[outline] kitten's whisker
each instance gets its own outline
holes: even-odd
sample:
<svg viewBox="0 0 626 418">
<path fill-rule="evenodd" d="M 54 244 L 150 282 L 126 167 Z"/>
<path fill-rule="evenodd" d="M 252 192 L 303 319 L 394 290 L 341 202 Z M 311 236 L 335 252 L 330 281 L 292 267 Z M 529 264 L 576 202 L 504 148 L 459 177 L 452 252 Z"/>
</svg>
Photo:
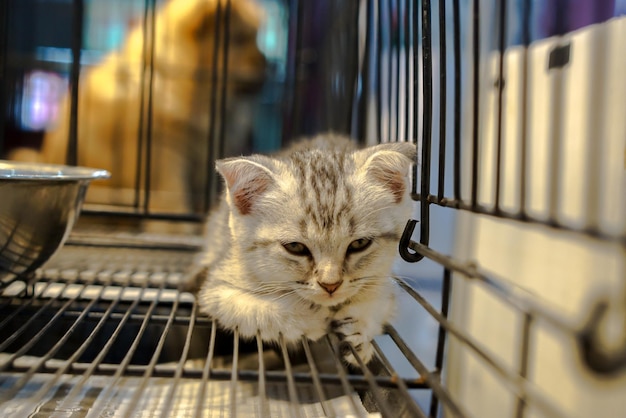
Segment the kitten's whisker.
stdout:
<svg viewBox="0 0 626 418">
<path fill-rule="evenodd" d="M 253 293 L 257 295 L 264 296 L 281 296 L 287 294 L 291 294 L 295 292 L 294 290 L 284 289 L 279 289 L 281 290 L 265 291 L 261 291 L 255 290 Z"/>
<path fill-rule="evenodd" d="M 354 278 L 350 280 L 351 283 L 355 282 L 364 281 L 375 279 L 383 279 L 390 278 L 390 276 L 386 275 L 372 275 L 368 276 L 361 276 Z"/>
<path fill-rule="evenodd" d="M 270 298 L 266 298 L 266 300 L 273 302 L 279 301 L 289 296 L 296 296 L 296 299 L 293 301 L 296 305 L 301 304 L 307 304 L 308 302 L 300 296 L 298 295 L 296 290 L 292 290 L 290 291 L 289 291 L 274 295 Z M 273 295 L 265 294 L 262 296 L 271 296 Z"/>
<path fill-rule="evenodd" d="M 389 205 L 385 206 L 370 210 L 368 210 L 368 215 L 376 214 L 379 212 L 390 209 L 394 207 L 394 205 Z"/>
<path fill-rule="evenodd" d="M 391 277 L 394 281 L 398 282 L 401 281 L 414 286 L 419 284 L 417 283 L 418 279 L 418 277 L 405 276 L 405 275 L 392 274 Z"/>
<path fill-rule="evenodd" d="M 283 286 L 281 287 L 271 287 L 255 288 L 255 289 L 251 291 L 256 294 L 268 295 L 277 294 L 282 294 L 286 292 L 292 293 L 298 290 L 305 290 L 301 288 L 295 288 L 291 286 Z"/>
</svg>

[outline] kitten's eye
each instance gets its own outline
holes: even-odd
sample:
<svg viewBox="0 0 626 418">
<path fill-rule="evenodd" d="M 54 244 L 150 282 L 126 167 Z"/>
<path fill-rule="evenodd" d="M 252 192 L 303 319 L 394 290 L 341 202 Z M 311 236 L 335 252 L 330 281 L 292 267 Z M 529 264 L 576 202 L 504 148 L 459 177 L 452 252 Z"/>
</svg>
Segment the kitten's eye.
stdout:
<svg viewBox="0 0 626 418">
<path fill-rule="evenodd" d="M 362 251 L 366 249 L 371 245 L 372 241 L 371 239 L 363 238 L 352 241 L 349 245 L 347 251 L 349 253 L 353 253 Z"/>
<path fill-rule="evenodd" d="M 283 246 L 287 252 L 288 252 L 293 255 L 300 256 L 307 256 L 311 255 L 310 251 L 304 244 L 297 242 L 292 242 L 284 244 L 283 245 Z"/>
</svg>

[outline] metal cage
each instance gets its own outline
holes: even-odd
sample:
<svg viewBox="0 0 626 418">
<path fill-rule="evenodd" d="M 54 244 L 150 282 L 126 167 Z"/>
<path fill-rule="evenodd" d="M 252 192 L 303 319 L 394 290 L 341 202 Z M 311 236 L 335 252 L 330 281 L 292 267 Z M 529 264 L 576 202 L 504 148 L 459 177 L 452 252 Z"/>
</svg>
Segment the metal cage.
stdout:
<svg viewBox="0 0 626 418">
<path fill-rule="evenodd" d="M 197 224 L 218 193 L 218 182 L 207 168 L 198 210 L 183 213 L 152 210 L 150 181 L 154 100 L 155 50 L 141 57 L 141 98 L 134 197 L 128 206 L 86 206 L 79 225 L 61 251 L 32 277 L 21 277 L 0 289 L 0 410 L 3 416 L 361 416 L 548 417 L 619 416 L 626 408 L 623 394 L 626 387 L 626 206 L 623 164 L 626 98 L 623 54 L 626 36 L 623 1 L 536 2 L 528 0 L 411 1 L 407 0 L 263 1 L 268 11 L 283 11 L 286 46 L 283 57 L 269 69 L 259 115 L 273 119 L 274 148 L 302 135 L 332 130 L 349 134 L 362 143 L 412 140 L 419 149 L 412 182 L 415 211 L 398 246 L 401 257 L 395 278 L 404 293 L 399 323 L 388 324 L 384 335 L 373 342 L 377 358 L 367 367 L 348 367 L 340 361 L 341 350 L 353 350 L 331 334 L 316 343 L 303 339 L 300 352 L 289 351 L 283 342 L 272 347 L 259 340 L 245 341 L 219 330 L 213 320 L 199 314 L 193 296 L 178 289 L 187 268 L 203 244 L 200 235 L 155 233 L 136 228 L 134 221 L 152 219 Z M 23 0 L 0 3 L 1 150 L 32 141 L 42 132 L 24 129 L 16 117 L 25 72 L 38 67 L 68 74 L 70 104 L 67 163 L 80 165 L 79 98 L 86 7 L 106 0 L 32 1 L 30 13 Z M 228 66 L 233 0 L 215 0 L 214 48 L 206 98 L 205 168 L 225 154 L 228 78 L 237 76 Z M 46 4 L 64 8 L 58 15 L 67 24 L 66 61 L 61 64 L 22 47 L 26 24 Z M 145 0 L 140 19 L 145 40 L 154 37 L 160 2 Z"/>
</svg>

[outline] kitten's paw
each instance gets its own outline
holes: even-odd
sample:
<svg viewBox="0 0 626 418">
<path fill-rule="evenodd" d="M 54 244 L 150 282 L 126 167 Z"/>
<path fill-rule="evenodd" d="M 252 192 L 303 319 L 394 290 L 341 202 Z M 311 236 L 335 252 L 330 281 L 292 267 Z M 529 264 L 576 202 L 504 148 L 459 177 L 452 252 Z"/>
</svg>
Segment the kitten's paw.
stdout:
<svg viewBox="0 0 626 418">
<path fill-rule="evenodd" d="M 371 343 L 372 337 L 365 333 L 362 325 L 360 321 L 351 317 L 332 320 L 330 324 L 331 331 L 335 333 L 341 341 L 351 344 L 360 359 L 366 365 L 372 358 L 374 353 L 374 349 Z M 353 352 L 347 345 L 342 350 L 342 354 L 345 361 L 354 366 L 359 366 L 359 363 L 355 357 Z"/>
<path fill-rule="evenodd" d="M 258 316 L 249 321 L 242 321 L 239 326 L 240 334 L 254 337 L 258 331 L 263 341 L 270 341 L 278 343 L 281 337 L 286 344 L 290 346 L 296 346 L 300 344 L 303 336 L 314 341 L 326 334 L 326 329 L 323 322 L 314 320 L 314 318 L 299 318 L 291 314 L 289 317 L 276 317 L 272 319 L 260 320 Z"/>
</svg>

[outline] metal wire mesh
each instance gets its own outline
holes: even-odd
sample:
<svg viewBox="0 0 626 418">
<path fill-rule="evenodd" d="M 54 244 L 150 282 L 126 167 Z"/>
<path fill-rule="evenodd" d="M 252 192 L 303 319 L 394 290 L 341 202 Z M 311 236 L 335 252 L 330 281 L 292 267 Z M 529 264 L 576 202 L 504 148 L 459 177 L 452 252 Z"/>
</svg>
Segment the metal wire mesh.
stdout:
<svg viewBox="0 0 626 418">
<path fill-rule="evenodd" d="M 424 386 L 421 381 L 400 379 L 388 362 L 381 362 L 378 374 L 355 375 L 339 359 L 340 341 L 332 335 L 317 344 L 303 338 L 301 347 L 288 349 L 284 343 L 269 347 L 259 340 L 241 343 L 236 332 L 232 336 L 219 331 L 214 321 L 198 314 L 195 300 L 191 295 L 177 291 L 183 265 L 188 265 L 193 252 L 187 251 L 78 247 L 70 246 L 39 278 L 30 283 L 15 282 L 3 292 L 1 330 L 6 337 L 2 343 L 3 410 L 11 413 L 39 409 L 53 397 L 58 401 L 53 411 L 79 407 L 79 412 L 97 411 L 130 414 L 145 407 L 144 398 L 154 395 L 151 413 L 165 415 L 186 409 L 200 415 L 217 410 L 265 415 L 275 409 L 286 408 L 289 416 L 364 414 L 365 410 L 357 392 L 372 391 L 377 407 L 390 416 L 407 409 L 415 410 L 410 391 Z M 167 388 L 151 392 L 152 385 L 164 383 Z M 123 389 L 131 376 L 133 390 Z M 96 379 L 100 374 L 110 378 Z M 159 259 L 159 265 L 149 262 Z"/>
</svg>

